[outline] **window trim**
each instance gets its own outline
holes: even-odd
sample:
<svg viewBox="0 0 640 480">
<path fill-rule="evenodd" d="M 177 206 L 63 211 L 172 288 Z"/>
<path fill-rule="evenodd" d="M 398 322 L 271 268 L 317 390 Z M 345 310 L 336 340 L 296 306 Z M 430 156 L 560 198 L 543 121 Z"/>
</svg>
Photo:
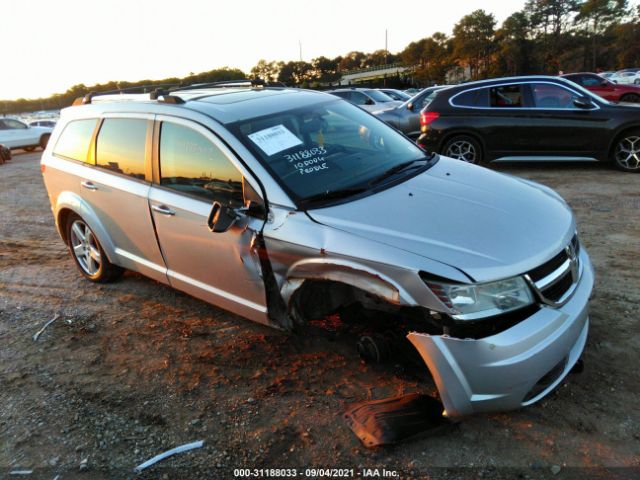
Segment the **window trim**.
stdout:
<svg viewBox="0 0 640 480">
<path fill-rule="evenodd" d="M 488 85 L 484 85 L 468 89 L 462 90 L 449 98 L 448 102 L 450 106 L 457 109 L 461 108 L 466 109 L 500 111 L 527 111 L 531 110 L 542 111 L 579 111 L 583 112 L 600 110 L 600 106 L 596 101 L 592 101 L 594 108 L 587 109 L 573 108 L 549 108 L 529 106 L 517 107 L 495 107 L 489 106 L 485 107 L 471 106 L 466 106 L 458 105 L 454 103 L 455 98 L 464 93 L 471 91 L 479 90 L 512 85 L 523 85 L 521 86 L 536 84 L 546 84 L 553 85 L 571 92 L 579 97 L 584 97 L 581 93 L 564 84 L 547 80 L 537 80 L 517 81 L 513 81 L 504 82 Z"/>
<path fill-rule="evenodd" d="M 260 182 L 256 178 L 252 172 L 241 162 L 235 154 L 218 135 L 206 126 L 197 121 L 177 116 L 173 116 L 165 114 L 155 115 L 152 139 L 152 186 L 211 205 L 213 202 L 207 200 L 200 196 L 176 190 L 161 184 L 160 169 L 160 134 L 163 121 L 189 128 L 202 135 L 222 152 L 226 158 L 241 175 L 246 183 L 247 181 L 261 198 L 263 203 L 267 206 L 267 201 L 264 197 L 265 193 Z"/>
</svg>

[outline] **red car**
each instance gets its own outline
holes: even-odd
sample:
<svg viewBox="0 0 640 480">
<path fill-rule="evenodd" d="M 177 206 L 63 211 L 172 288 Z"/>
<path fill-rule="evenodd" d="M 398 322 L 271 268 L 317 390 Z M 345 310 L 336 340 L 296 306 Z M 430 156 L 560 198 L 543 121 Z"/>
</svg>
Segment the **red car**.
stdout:
<svg viewBox="0 0 640 480">
<path fill-rule="evenodd" d="M 614 83 L 594 73 L 574 73 L 561 76 L 610 101 L 619 102 L 640 102 L 640 86 L 632 85 L 626 85 Z"/>
</svg>

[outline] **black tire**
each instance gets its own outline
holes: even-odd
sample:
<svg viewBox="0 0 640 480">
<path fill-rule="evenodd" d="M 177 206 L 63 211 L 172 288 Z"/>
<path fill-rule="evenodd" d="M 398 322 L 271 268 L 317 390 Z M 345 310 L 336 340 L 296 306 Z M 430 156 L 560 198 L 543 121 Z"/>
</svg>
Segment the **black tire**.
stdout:
<svg viewBox="0 0 640 480">
<path fill-rule="evenodd" d="M 71 256 L 80 272 L 84 277 L 94 282 L 101 283 L 105 283 L 113 281 L 120 277 L 125 269 L 113 264 L 109 261 L 99 241 L 93 232 L 83 219 L 75 213 L 72 213 L 68 216 L 65 228 L 67 243 Z"/>
<path fill-rule="evenodd" d="M 36 147 L 34 146 L 30 146 L 28 147 L 23 147 L 23 151 L 24 150 L 28 152 L 32 152 L 34 151 Z"/>
<path fill-rule="evenodd" d="M 483 156 L 482 148 L 479 142 L 472 137 L 465 135 L 458 135 L 448 140 L 442 149 L 441 154 L 448 157 L 468 162 L 474 164 L 479 164 L 482 162 Z"/>
<path fill-rule="evenodd" d="M 7 147 L 1 144 L 0 145 L 0 159 L 1 157 L 3 163 L 7 162 L 7 161 L 11 160 L 12 156 L 11 150 Z"/>
<path fill-rule="evenodd" d="M 640 95 L 635 93 L 630 93 L 623 95 L 620 99 L 620 101 L 625 102 L 637 103 L 640 102 Z"/>
<path fill-rule="evenodd" d="M 640 129 L 634 129 L 625 133 L 616 139 L 611 152 L 611 159 L 617 169 L 627 172 L 640 173 Z"/>
<path fill-rule="evenodd" d="M 45 134 L 41 136 L 40 141 L 39 143 L 41 148 L 44 150 L 46 147 L 48 143 L 50 136 L 50 134 Z"/>
</svg>

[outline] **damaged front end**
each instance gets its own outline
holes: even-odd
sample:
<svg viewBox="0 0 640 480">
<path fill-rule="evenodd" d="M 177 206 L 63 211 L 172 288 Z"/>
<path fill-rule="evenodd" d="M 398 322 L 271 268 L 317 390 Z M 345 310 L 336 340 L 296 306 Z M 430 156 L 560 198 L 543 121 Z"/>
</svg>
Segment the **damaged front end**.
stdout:
<svg viewBox="0 0 640 480">
<path fill-rule="evenodd" d="M 593 270 L 587 255 L 583 253 L 581 257 L 581 276 L 570 298 L 558 308 L 543 304 L 530 314 L 524 308 L 525 318 L 499 333 L 481 338 L 458 338 L 447 335 L 436 336 L 412 331 L 407 337 L 420 354 L 433 376 L 448 417 L 459 417 L 481 412 L 513 410 L 536 402 L 553 390 L 569 372 L 579 359 L 585 345 L 588 331 L 588 304 L 594 282 Z"/>
<path fill-rule="evenodd" d="M 516 294 L 502 297 L 504 310 L 494 314 L 492 310 L 454 315 L 443 294 L 432 284 L 445 278 L 471 286 L 464 273 L 451 267 L 363 238 L 354 239 L 346 232 L 327 228 L 311 220 L 305 213 L 285 210 L 276 213 L 264 229 L 264 248 L 268 253 L 268 265 L 273 302 L 270 302 L 270 318 L 281 328 L 304 331 L 317 320 L 336 314 L 349 323 L 349 332 L 358 338 L 357 347 L 362 357 L 372 362 L 383 362 L 398 353 L 410 359 L 416 372 L 426 365 L 435 382 L 447 417 L 458 418 L 475 413 L 511 410 L 536 402 L 557 386 L 578 360 L 585 345 L 588 327 L 588 302 L 593 286 L 593 271 L 586 252 L 576 250 L 569 263 L 574 280 L 569 291 L 554 305 L 538 297 L 535 290 L 524 300 Z M 515 282 L 508 280 L 478 285 L 484 288 L 509 287 Z M 566 262 L 551 267 L 564 274 Z M 546 283 L 549 274 L 545 273 L 538 285 Z M 525 280 L 535 282 L 537 278 L 524 275 Z M 519 280 L 518 288 L 530 288 Z M 367 251 L 367 259 L 362 258 L 361 251 Z M 291 243 L 290 238 L 297 238 L 299 242 Z"/>
</svg>

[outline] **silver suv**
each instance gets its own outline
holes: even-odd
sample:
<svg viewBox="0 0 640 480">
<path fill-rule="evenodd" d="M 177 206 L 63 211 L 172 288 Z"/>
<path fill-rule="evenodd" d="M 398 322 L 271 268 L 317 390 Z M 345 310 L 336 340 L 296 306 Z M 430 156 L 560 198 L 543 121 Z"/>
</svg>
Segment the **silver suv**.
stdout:
<svg viewBox="0 0 640 480">
<path fill-rule="evenodd" d="M 588 303 L 594 280 L 591 262 L 578 240 L 574 218 L 568 206 L 552 189 L 442 156 L 430 156 L 386 124 L 353 105 L 324 93 L 253 85 L 186 89 L 150 94 L 87 97 L 79 105 L 64 109 L 42 159 L 42 169 L 57 228 L 81 274 L 95 282 L 114 280 L 125 269 L 133 270 L 255 321 L 281 329 L 303 331 L 334 312 L 359 311 L 343 317 L 371 341 L 362 350 L 387 351 L 375 342 L 391 338 L 413 353 L 417 350 L 434 378 L 447 414 L 452 418 L 477 412 L 513 409 L 538 401 L 562 380 L 581 355 L 588 331 Z"/>
</svg>

